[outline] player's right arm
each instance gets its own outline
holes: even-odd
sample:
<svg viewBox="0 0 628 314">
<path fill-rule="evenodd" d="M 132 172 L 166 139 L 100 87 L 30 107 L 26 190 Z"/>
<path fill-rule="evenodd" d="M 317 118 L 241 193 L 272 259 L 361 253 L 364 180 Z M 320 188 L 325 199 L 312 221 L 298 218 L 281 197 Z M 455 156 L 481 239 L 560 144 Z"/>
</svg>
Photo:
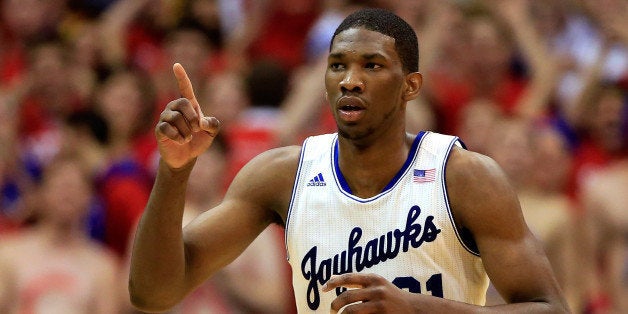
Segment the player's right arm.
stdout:
<svg viewBox="0 0 628 314">
<path fill-rule="evenodd" d="M 129 290 L 132 303 L 142 311 L 165 311 L 175 305 L 189 292 L 218 270 L 233 260 L 272 222 L 280 222 L 283 215 L 282 208 L 287 208 L 298 161 L 299 149 L 295 147 L 276 149 L 260 155 L 243 168 L 234 180 L 220 205 L 204 213 L 182 229 L 182 220 L 187 182 L 196 157 L 210 146 L 219 126 L 216 119 L 204 117 L 193 94 L 191 85 L 181 66 L 176 64 L 174 70 L 184 99 L 172 101 L 162 113 L 155 132 L 158 140 L 161 158 L 156 179 L 148 203 L 137 228 L 132 251 L 129 281 Z"/>
<path fill-rule="evenodd" d="M 165 311 L 175 305 L 196 287 L 217 271 L 231 262 L 271 223 L 281 223 L 289 201 L 297 165 L 299 152 L 298 147 L 287 147 L 268 151 L 255 158 L 240 171 L 229 188 L 221 204 L 205 212 L 182 228 L 182 215 L 184 204 L 185 187 L 189 170 L 171 170 L 162 162 L 150 199 L 137 229 L 132 254 L 129 281 L 129 291 L 133 305 L 143 311 Z"/>
</svg>

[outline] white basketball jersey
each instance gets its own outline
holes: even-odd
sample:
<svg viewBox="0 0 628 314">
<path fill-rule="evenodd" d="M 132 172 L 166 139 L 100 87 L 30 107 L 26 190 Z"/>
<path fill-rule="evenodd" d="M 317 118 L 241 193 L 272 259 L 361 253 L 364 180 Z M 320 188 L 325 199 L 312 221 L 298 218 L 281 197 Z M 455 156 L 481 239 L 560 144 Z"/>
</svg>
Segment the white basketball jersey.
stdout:
<svg viewBox="0 0 628 314">
<path fill-rule="evenodd" d="M 459 144 L 458 138 L 429 132 L 422 132 L 417 135 L 405 164 L 382 192 L 368 199 L 359 198 L 352 194 L 339 168 L 337 134 L 330 134 L 311 137 L 304 141 L 286 225 L 286 244 L 289 262 L 292 268 L 295 297 L 299 312 L 329 312 L 331 303 L 342 289 L 323 293 L 321 287 L 332 275 L 353 272 L 374 273 L 382 276 L 400 288 L 413 292 L 431 295 L 478 305 L 484 305 L 488 279 L 477 250 L 466 244 L 456 227 L 449 206 L 445 184 L 445 164 L 453 145 Z"/>
</svg>

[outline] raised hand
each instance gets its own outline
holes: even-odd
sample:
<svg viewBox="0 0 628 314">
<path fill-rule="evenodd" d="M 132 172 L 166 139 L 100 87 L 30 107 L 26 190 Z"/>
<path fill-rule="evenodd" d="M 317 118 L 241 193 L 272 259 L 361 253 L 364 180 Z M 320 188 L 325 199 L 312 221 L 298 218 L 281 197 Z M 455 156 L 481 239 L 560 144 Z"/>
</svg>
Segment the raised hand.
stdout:
<svg viewBox="0 0 628 314">
<path fill-rule="evenodd" d="M 183 167 L 192 161 L 209 147 L 218 133 L 220 128 L 220 121 L 214 117 L 204 116 L 194 93 L 190 79 L 184 69 L 178 62 L 173 65 L 173 70 L 182 97 L 169 103 L 161 114 L 155 129 L 155 135 L 157 139 L 160 153 L 162 159 L 170 168 L 175 169 Z"/>
</svg>

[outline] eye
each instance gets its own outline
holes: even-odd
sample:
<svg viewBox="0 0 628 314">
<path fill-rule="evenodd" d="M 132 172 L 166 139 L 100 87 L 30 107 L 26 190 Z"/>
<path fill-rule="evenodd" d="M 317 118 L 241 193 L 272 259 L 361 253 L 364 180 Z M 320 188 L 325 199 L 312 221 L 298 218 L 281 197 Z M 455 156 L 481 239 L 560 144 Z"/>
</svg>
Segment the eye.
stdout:
<svg viewBox="0 0 628 314">
<path fill-rule="evenodd" d="M 381 65 L 376 63 L 370 62 L 369 62 L 365 64 L 365 68 L 370 69 L 378 69 L 382 67 Z"/>
<path fill-rule="evenodd" d="M 335 71 L 344 69 L 344 65 L 340 63 L 330 63 L 329 67 L 330 69 Z"/>
</svg>

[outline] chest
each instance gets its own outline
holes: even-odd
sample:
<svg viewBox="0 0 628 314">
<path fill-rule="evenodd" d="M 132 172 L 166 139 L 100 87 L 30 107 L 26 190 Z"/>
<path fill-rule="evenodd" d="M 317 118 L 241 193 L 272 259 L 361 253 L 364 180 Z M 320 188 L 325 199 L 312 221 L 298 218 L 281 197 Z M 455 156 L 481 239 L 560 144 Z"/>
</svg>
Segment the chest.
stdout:
<svg viewBox="0 0 628 314">
<path fill-rule="evenodd" d="M 89 268 L 89 264 L 76 255 L 53 253 L 42 255 L 36 251 L 23 250 L 21 255 L 13 261 L 13 267 L 15 271 L 15 286 L 18 293 L 20 308 L 25 310 L 59 312 L 75 312 L 79 309 L 85 309 L 92 301 L 97 291 L 94 278 L 98 276 Z"/>
</svg>

